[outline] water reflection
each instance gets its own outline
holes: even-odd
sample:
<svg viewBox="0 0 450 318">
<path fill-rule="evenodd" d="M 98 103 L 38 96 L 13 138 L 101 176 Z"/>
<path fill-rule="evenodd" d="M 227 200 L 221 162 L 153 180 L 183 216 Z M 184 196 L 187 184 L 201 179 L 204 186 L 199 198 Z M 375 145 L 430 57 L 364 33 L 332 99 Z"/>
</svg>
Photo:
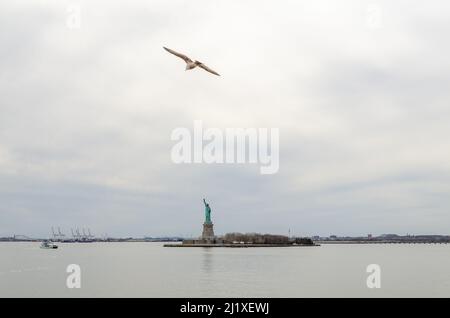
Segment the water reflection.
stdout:
<svg viewBox="0 0 450 318">
<path fill-rule="evenodd" d="M 202 248 L 202 269 L 204 273 L 209 275 L 212 273 L 213 269 L 213 252 L 212 248 Z"/>
</svg>

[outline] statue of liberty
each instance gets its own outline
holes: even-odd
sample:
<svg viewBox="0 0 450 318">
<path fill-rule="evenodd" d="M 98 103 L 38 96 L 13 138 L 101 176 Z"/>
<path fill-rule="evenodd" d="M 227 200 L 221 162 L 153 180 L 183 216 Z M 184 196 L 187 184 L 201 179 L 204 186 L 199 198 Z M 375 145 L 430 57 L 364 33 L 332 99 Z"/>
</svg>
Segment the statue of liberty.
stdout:
<svg viewBox="0 0 450 318">
<path fill-rule="evenodd" d="M 210 224 L 212 223 L 211 220 L 211 209 L 209 205 L 204 198 L 203 200 L 205 207 L 205 222 L 206 224 Z"/>
</svg>

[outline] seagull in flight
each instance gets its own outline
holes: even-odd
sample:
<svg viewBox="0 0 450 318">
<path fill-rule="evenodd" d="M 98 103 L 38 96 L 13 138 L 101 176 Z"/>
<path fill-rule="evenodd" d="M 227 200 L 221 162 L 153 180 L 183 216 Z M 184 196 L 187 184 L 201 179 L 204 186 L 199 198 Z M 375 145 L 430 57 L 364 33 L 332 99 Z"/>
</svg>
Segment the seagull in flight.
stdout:
<svg viewBox="0 0 450 318">
<path fill-rule="evenodd" d="M 211 69 L 201 62 L 192 60 L 187 56 L 165 47 L 163 47 L 165 50 L 174 55 L 184 60 L 186 64 L 186 66 L 185 70 L 190 70 L 196 68 L 197 66 L 215 75 L 219 76 L 221 75 Z"/>
</svg>

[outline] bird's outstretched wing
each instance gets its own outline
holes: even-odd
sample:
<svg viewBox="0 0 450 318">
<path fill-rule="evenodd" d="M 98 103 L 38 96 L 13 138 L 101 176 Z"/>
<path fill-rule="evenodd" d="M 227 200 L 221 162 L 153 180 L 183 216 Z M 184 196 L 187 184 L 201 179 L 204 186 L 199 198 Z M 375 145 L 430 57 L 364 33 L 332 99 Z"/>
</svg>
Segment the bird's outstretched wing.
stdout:
<svg viewBox="0 0 450 318">
<path fill-rule="evenodd" d="M 168 48 L 164 47 L 163 47 L 165 50 L 174 55 L 182 59 L 187 63 L 192 62 L 192 60 L 190 58 L 183 54 L 177 52 Z"/>
<path fill-rule="evenodd" d="M 207 71 L 215 75 L 220 76 L 220 74 L 219 74 L 213 70 L 208 67 L 204 64 L 198 61 L 195 62 L 197 66 L 202 68 Z"/>
</svg>

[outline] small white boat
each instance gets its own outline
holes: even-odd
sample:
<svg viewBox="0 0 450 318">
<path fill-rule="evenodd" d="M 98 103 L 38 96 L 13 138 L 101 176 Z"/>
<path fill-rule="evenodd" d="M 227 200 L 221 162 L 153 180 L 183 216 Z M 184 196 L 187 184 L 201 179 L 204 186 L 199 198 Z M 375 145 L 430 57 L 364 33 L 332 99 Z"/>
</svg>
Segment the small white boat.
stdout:
<svg viewBox="0 0 450 318">
<path fill-rule="evenodd" d="M 50 241 L 43 241 L 40 246 L 40 248 L 45 249 L 57 249 L 58 247 L 58 246 Z"/>
</svg>

